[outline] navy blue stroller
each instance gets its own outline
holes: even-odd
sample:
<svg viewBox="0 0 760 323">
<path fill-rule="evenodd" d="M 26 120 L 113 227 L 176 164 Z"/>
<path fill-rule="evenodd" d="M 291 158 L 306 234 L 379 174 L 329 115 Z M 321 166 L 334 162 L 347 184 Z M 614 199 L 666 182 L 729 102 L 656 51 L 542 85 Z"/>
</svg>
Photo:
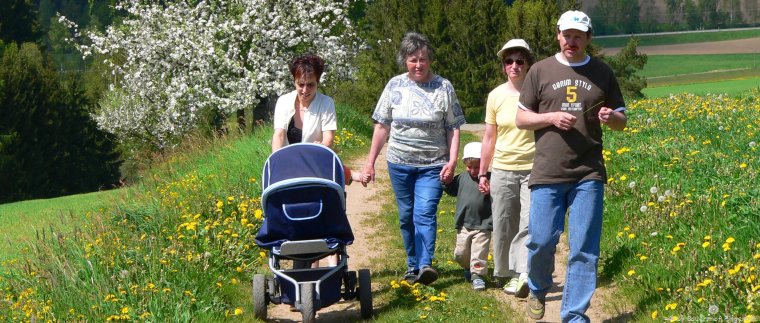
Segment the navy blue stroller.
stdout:
<svg viewBox="0 0 760 323">
<path fill-rule="evenodd" d="M 320 144 L 300 143 L 287 146 L 271 154 L 264 165 L 262 180 L 263 191 L 261 201 L 264 217 L 264 222 L 255 239 L 260 248 L 268 250 L 268 265 L 275 277 L 270 278 L 263 274 L 254 275 L 253 288 L 254 316 L 266 320 L 268 303 L 292 305 L 301 312 L 304 322 L 315 322 L 317 311 L 341 300 L 359 299 L 361 316 L 369 319 L 372 315 L 371 275 L 369 269 L 361 269 L 357 272 L 348 271 L 346 246 L 351 244 L 354 238 L 346 213 L 345 175 L 342 163 L 333 151 Z M 338 255 L 338 266 L 311 268 L 311 263 L 329 255 Z M 291 260 L 292 265 L 285 269 L 286 264 L 281 265 L 281 260 Z"/>
</svg>

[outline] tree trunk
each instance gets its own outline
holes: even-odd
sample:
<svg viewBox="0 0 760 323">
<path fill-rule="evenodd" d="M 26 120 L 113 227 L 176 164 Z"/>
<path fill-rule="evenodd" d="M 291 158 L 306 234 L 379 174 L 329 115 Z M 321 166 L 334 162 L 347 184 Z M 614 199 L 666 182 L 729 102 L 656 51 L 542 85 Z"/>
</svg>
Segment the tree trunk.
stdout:
<svg viewBox="0 0 760 323">
<path fill-rule="evenodd" d="M 246 131 L 246 126 L 245 109 L 240 109 L 236 111 L 237 117 L 238 130 L 242 132 Z"/>
</svg>

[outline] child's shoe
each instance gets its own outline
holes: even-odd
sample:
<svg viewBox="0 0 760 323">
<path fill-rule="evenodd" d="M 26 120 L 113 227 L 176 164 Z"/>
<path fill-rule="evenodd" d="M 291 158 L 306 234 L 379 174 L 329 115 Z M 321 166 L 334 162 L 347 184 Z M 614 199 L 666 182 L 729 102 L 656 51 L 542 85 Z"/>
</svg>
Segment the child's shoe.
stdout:
<svg viewBox="0 0 760 323">
<path fill-rule="evenodd" d="M 472 288 L 477 291 L 481 291 L 486 289 L 486 284 L 484 280 L 479 276 L 473 273 L 472 278 Z"/>
</svg>

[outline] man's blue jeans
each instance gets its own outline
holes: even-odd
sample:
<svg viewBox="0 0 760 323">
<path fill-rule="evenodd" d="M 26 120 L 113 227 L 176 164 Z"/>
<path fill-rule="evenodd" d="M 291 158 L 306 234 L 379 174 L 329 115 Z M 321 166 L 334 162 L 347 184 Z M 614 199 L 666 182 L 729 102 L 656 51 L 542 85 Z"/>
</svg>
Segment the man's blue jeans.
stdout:
<svg viewBox="0 0 760 323">
<path fill-rule="evenodd" d="M 527 246 L 529 250 L 529 287 L 537 297 L 544 298 L 552 284 L 552 275 L 556 246 L 564 229 L 565 215 L 568 210 L 569 243 L 570 251 L 568 259 L 560 316 L 563 322 L 591 322 L 585 314 L 596 287 L 597 275 L 597 267 L 600 250 L 600 241 L 602 222 L 604 184 L 596 179 L 578 182 L 534 185 L 531 188 L 531 205 L 529 225 L 530 238 Z"/>
<path fill-rule="evenodd" d="M 436 217 L 437 207 L 442 195 L 443 189 L 439 177 L 442 166 L 419 167 L 396 164 L 388 162 L 388 170 L 392 187 L 394 191 L 398 208 L 401 232 L 406 252 L 409 269 L 418 269 L 424 266 L 431 266 L 434 254 L 437 231 L 437 221 Z"/>
</svg>

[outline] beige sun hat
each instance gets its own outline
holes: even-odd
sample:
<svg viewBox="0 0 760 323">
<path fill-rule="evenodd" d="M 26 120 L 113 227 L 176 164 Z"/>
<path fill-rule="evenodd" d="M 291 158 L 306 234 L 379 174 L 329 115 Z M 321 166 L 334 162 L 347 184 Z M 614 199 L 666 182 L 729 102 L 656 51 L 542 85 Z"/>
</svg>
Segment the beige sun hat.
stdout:
<svg viewBox="0 0 760 323">
<path fill-rule="evenodd" d="M 509 49 L 518 48 L 523 48 L 530 52 L 530 48 L 528 44 L 525 40 L 521 39 L 512 39 L 505 43 L 504 46 L 498 51 L 497 55 L 502 61 L 505 54 Z"/>
</svg>

